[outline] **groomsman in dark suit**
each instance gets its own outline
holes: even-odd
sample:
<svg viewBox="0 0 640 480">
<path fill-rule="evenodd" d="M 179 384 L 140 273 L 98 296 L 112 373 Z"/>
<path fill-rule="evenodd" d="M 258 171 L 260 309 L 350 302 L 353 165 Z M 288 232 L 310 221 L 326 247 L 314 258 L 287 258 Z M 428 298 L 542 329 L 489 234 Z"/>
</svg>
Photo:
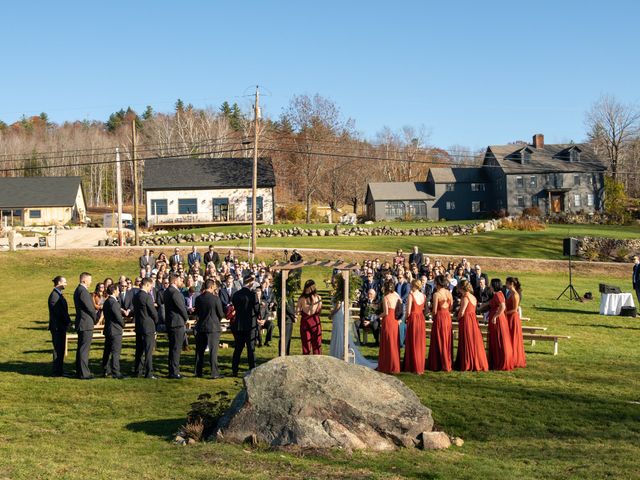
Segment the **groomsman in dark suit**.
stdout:
<svg viewBox="0 0 640 480">
<path fill-rule="evenodd" d="M 48 298 L 49 322 L 48 330 L 51 332 L 53 348 L 53 376 L 63 376 L 63 369 L 65 349 L 66 333 L 71 321 L 68 311 L 68 305 L 62 291 L 66 288 L 67 283 L 66 278 L 57 275 L 53 280 L 54 288 Z"/>
<path fill-rule="evenodd" d="M 192 246 L 191 254 L 190 252 L 187 257 L 188 263 L 189 268 L 193 267 L 196 262 L 199 264 L 203 263 L 202 262 L 202 258 L 200 254 L 197 250 L 197 248 L 194 244 L 194 246 Z"/>
<path fill-rule="evenodd" d="M 636 293 L 637 298 L 640 305 L 640 260 L 638 256 L 633 256 L 633 261 L 634 263 L 632 277 L 632 286 Z"/>
<path fill-rule="evenodd" d="M 108 297 L 103 306 L 104 320 L 105 318 L 104 331 L 105 341 L 102 361 L 102 365 L 105 377 L 111 376 L 114 378 L 121 379 L 126 378 L 121 374 L 120 367 L 120 359 L 122 344 L 123 331 L 125 323 L 117 297 L 118 290 L 116 284 L 111 284 L 107 289 Z"/>
<path fill-rule="evenodd" d="M 196 333 L 196 358 L 195 373 L 197 377 L 202 377 L 205 353 L 208 346 L 209 350 L 211 371 L 211 378 L 216 379 L 224 377 L 219 373 L 218 366 L 218 348 L 220 339 L 221 327 L 220 320 L 225 317 L 220 299 L 215 293 L 217 289 L 215 280 L 208 279 L 204 282 L 202 293 L 195 299 L 195 311 L 197 318 L 197 322 L 195 327 Z"/>
<path fill-rule="evenodd" d="M 423 257 L 422 253 L 419 252 L 419 250 L 418 246 L 414 246 L 413 248 L 413 252 L 409 255 L 409 263 L 411 266 L 414 262 L 418 268 L 419 271 L 421 267 L 423 262 Z"/>
<path fill-rule="evenodd" d="M 235 346 L 232 361 L 232 372 L 233 376 L 237 376 L 242 352 L 246 345 L 249 368 L 251 369 L 255 368 L 254 347 L 254 340 L 257 332 L 259 311 L 260 306 L 255 292 L 250 289 L 254 282 L 253 276 L 248 276 L 245 280 L 243 288 L 233 294 L 232 301 L 235 311 L 236 318 L 233 326 L 235 339 Z"/>
<path fill-rule="evenodd" d="M 234 280 L 232 275 L 228 274 L 225 278 L 222 286 L 220 290 L 219 296 L 222 303 L 223 308 L 225 309 L 232 303 L 231 300 L 233 295 L 237 290 L 234 285 Z"/>
<path fill-rule="evenodd" d="M 153 287 L 153 282 L 149 277 L 142 280 L 140 289 L 134 298 L 134 309 L 136 340 L 136 346 L 134 367 L 135 373 L 139 376 L 143 375 L 147 378 L 155 379 L 153 372 L 153 365 L 152 356 L 155 345 L 155 340 L 156 326 L 158 322 L 158 315 L 150 292 Z"/>
<path fill-rule="evenodd" d="M 184 339 L 186 322 L 188 321 L 188 314 L 185 303 L 184 297 L 180 290 L 183 285 L 183 280 L 180 275 L 172 273 L 169 277 L 170 286 L 164 291 L 165 321 L 169 342 L 169 353 L 168 358 L 169 378 L 174 379 L 180 379 L 184 377 L 180 374 L 180 357 Z"/>
<path fill-rule="evenodd" d="M 84 272 L 80 274 L 78 286 L 74 292 L 74 303 L 76 312 L 75 327 L 78 336 L 76 358 L 76 374 L 79 379 L 90 379 L 94 378 L 89 369 L 89 358 L 90 350 L 93 334 L 94 325 L 96 318 L 96 312 L 93 300 L 89 291 L 92 280 L 91 274 Z"/>
<path fill-rule="evenodd" d="M 218 269 L 220 262 L 219 254 L 218 253 L 214 251 L 214 249 L 213 245 L 209 245 L 209 249 L 208 250 L 204 255 L 204 267 L 207 267 L 210 262 L 213 262 Z"/>
</svg>

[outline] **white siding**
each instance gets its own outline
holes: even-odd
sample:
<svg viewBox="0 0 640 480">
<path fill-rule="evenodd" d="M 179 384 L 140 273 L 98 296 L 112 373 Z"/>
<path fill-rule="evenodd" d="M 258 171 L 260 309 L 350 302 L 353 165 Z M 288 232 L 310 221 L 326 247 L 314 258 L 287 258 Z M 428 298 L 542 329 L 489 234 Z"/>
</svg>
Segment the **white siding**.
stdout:
<svg viewBox="0 0 640 480">
<path fill-rule="evenodd" d="M 213 222 L 213 198 L 228 198 L 229 206 L 233 206 L 233 217 L 228 221 L 251 221 L 251 216 L 247 210 L 247 200 L 251 195 L 251 188 L 239 188 L 235 189 L 187 190 L 146 191 L 147 225 L 163 222 L 176 222 L 176 223 L 193 221 L 208 222 Z M 263 198 L 263 221 L 267 224 L 273 224 L 273 212 L 274 206 L 273 201 L 272 188 L 257 188 L 257 196 Z M 197 198 L 197 214 L 181 215 L 178 210 L 178 200 Z M 151 205 L 153 200 L 167 200 L 167 215 L 152 215 Z"/>
</svg>

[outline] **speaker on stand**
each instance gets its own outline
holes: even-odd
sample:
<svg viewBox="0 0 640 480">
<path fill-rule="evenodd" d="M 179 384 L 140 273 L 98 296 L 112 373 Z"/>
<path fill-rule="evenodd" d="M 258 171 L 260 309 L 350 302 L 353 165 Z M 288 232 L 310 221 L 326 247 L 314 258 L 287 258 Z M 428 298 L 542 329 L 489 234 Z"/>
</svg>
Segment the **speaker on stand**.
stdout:
<svg viewBox="0 0 640 480">
<path fill-rule="evenodd" d="M 569 284 L 558 297 L 557 300 L 559 300 L 562 296 L 566 296 L 569 300 L 573 300 L 582 301 L 582 299 L 575 289 L 572 283 L 572 257 L 577 255 L 578 250 L 579 242 L 576 238 L 564 238 L 563 241 L 563 255 L 569 257 Z"/>
</svg>

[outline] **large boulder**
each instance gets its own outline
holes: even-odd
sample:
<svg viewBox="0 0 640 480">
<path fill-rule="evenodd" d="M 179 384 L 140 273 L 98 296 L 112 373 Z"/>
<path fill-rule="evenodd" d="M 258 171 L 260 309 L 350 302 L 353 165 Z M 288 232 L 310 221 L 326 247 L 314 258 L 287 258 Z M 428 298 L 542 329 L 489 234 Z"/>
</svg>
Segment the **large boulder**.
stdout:
<svg viewBox="0 0 640 480">
<path fill-rule="evenodd" d="M 350 364 L 329 356 L 290 356 L 276 358 L 251 371 L 244 379 L 245 388 L 240 392 L 218 424 L 217 440 L 241 443 L 249 440 L 274 446 L 297 446 L 305 448 L 326 448 L 363 449 L 382 451 L 405 447 L 422 446 L 421 434 L 432 431 L 433 423 L 430 409 L 424 406 L 413 392 L 395 377 L 379 373 L 366 367 Z"/>
</svg>

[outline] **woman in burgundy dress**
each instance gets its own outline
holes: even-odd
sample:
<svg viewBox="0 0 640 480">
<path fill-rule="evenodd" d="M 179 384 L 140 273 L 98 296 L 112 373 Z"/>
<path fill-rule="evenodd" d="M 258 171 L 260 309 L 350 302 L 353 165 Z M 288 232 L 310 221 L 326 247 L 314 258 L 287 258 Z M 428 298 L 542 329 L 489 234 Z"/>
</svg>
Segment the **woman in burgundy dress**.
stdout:
<svg viewBox="0 0 640 480">
<path fill-rule="evenodd" d="M 426 344 L 426 339 L 424 309 L 425 308 L 426 296 L 421 292 L 422 284 L 420 280 L 413 280 L 411 283 L 411 290 L 407 302 L 407 313 L 405 347 L 405 352 L 403 366 L 403 371 L 419 374 L 423 374 L 425 366 Z"/>
<path fill-rule="evenodd" d="M 492 279 L 490 285 L 490 290 L 493 295 L 489 302 L 483 305 L 483 309 L 489 308 L 488 321 L 488 334 L 489 366 L 491 370 L 513 370 L 513 352 L 510 334 L 505 314 L 506 308 L 505 298 L 502 292 L 502 284 L 500 279 Z"/>
<path fill-rule="evenodd" d="M 297 311 L 301 313 L 300 331 L 303 355 L 308 355 L 312 353 L 316 355 L 322 355 L 322 332 L 320 316 L 322 308 L 322 302 L 321 298 L 316 292 L 316 286 L 314 280 L 307 280 L 304 286 L 303 292 L 298 301 L 297 306 Z"/>
<path fill-rule="evenodd" d="M 506 286 L 509 292 L 509 296 L 506 300 L 506 315 L 512 343 L 514 368 L 522 368 L 526 367 L 526 356 L 525 354 L 521 320 L 519 311 L 521 296 L 521 286 L 517 277 L 508 277 L 506 280 Z"/>
<path fill-rule="evenodd" d="M 478 324 L 476 316 L 476 310 L 477 300 L 472 293 L 472 288 L 471 283 L 464 278 L 457 287 L 461 297 L 461 305 L 458 312 L 459 332 L 457 356 L 455 364 L 456 370 L 463 371 L 488 371 L 488 364 L 483 337 Z"/>
<path fill-rule="evenodd" d="M 377 371 L 391 374 L 400 372 L 399 320 L 396 319 L 395 312 L 397 303 L 402 301 L 396 292 L 393 280 L 388 280 L 384 282 L 383 291 L 384 295 L 383 302 L 383 308 L 381 322 L 380 341 L 378 366 Z"/>
<path fill-rule="evenodd" d="M 430 338 L 429 354 L 427 361 L 427 369 L 434 371 L 452 371 L 452 334 L 451 311 L 453 304 L 453 299 L 448 287 L 448 281 L 443 275 L 439 275 L 436 279 L 436 291 L 433 295 L 432 300 L 432 307 L 433 321 Z"/>
</svg>

